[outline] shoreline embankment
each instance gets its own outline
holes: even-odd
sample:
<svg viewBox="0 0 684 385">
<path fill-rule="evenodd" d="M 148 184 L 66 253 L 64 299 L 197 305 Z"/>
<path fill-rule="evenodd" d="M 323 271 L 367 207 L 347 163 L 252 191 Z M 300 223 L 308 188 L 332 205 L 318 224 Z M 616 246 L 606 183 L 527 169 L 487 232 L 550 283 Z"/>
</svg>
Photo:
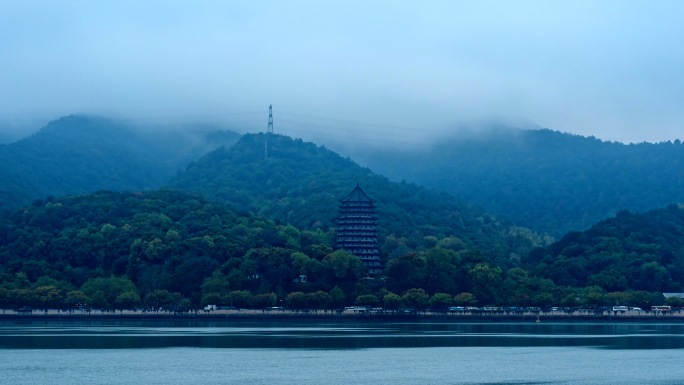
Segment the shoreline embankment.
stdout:
<svg viewBox="0 0 684 385">
<path fill-rule="evenodd" d="M 437 322 L 460 323 L 536 323 L 573 323 L 580 322 L 611 323 L 684 323 L 684 312 L 658 313 L 645 312 L 637 314 L 623 314 L 611 312 L 595 313 L 536 312 L 518 313 L 463 313 L 416 311 L 349 312 L 316 310 L 266 310 L 238 309 L 229 310 L 173 312 L 169 311 L 98 311 L 75 310 L 71 311 L 49 310 L 34 310 L 30 312 L 22 312 L 11 310 L 0 311 L 0 321 L 140 321 L 193 321 L 202 322 L 261 321 L 266 322 L 284 320 L 290 320 L 330 322 L 375 322 Z"/>
</svg>

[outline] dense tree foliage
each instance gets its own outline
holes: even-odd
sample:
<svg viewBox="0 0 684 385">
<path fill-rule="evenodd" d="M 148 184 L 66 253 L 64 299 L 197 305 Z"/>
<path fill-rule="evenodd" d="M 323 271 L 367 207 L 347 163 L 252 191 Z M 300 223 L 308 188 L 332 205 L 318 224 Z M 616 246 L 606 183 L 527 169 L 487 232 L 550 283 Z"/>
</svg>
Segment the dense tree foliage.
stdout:
<svg viewBox="0 0 684 385">
<path fill-rule="evenodd" d="M 392 182 L 323 147 L 279 135 L 269 135 L 268 159 L 264 155 L 264 134 L 245 135 L 231 148 L 221 148 L 192 164 L 171 183 L 172 187 L 195 191 L 233 206 L 239 211 L 249 212 L 306 229 L 320 229 L 325 232 L 334 227 L 339 203 L 358 182 L 367 194 L 377 201 L 378 224 L 384 257 L 391 261 L 411 250 L 426 250 L 440 243 L 442 247 L 457 250 L 479 250 L 501 266 L 516 266 L 520 258 L 535 246 L 545 244 L 545 238 L 524 228 L 514 226 L 482 211 L 458 202 L 451 196 L 410 184 Z"/>
<path fill-rule="evenodd" d="M 69 116 L 52 122 L 38 132 L 17 142 L 0 146 L 0 209 L 15 208 L 39 198 L 69 194 L 93 192 L 101 189 L 120 190 L 141 190 L 161 187 L 174 174 L 189 162 L 222 145 L 232 145 L 238 138 L 237 134 L 227 131 L 219 131 L 216 127 L 204 126 L 140 130 L 124 123 L 95 117 Z"/>
<path fill-rule="evenodd" d="M 556 284 L 576 287 L 595 286 L 609 292 L 616 292 L 630 289 L 654 292 L 684 292 L 684 207 L 679 205 L 671 205 L 663 209 L 657 209 L 641 214 L 633 214 L 622 210 L 615 217 L 598 223 L 586 231 L 569 233 L 559 241 L 545 248 L 534 250 L 525 260 L 525 264 L 533 273 L 553 280 Z"/>
<path fill-rule="evenodd" d="M 355 160 L 394 180 L 406 180 L 453 194 L 463 200 L 481 206 L 501 217 L 513 219 L 517 224 L 558 237 L 570 231 L 584 230 L 597 221 L 613 216 L 620 210 L 645 211 L 672 203 L 684 201 L 684 145 L 680 141 L 657 143 L 622 144 L 546 130 L 531 130 L 495 129 L 490 131 L 471 135 L 464 133 L 422 149 L 369 149 L 360 145 L 352 152 Z"/>
<path fill-rule="evenodd" d="M 302 229 L 247 214 L 239 214 L 225 206 L 211 202 L 197 195 L 170 190 L 139 193 L 100 192 L 95 194 L 37 201 L 0 219 L 0 308 L 72 308 L 83 306 L 112 310 L 134 308 L 182 310 L 209 304 L 258 308 L 277 306 L 313 309 L 341 308 L 350 305 L 421 309 L 429 308 L 442 309 L 451 305 L 568 306 L 596 306 L 618 304 L 646 306 L 663 302 L 660 289 L 678 289 L 681 285 L 681 209 L 675 206 L 668 208 L 658 218 L 648 219 L 622 214 L 614 220 L 635 235 L 640 223 L 652 223 L 654 227 L 641 229 L 641 241 L 651 239 L 649 244 L 621 246 L 614 240 L 601 244 L 598 258 L 605 261 L 603 270 L 585 270 L 586 279 L 569 283 L 564 265 L 553 264 L 569 258 L 547 256 L 551 251 L 591 247 L 604 236 L 592 235 L 580 247 L 572 243 L 581 237 L 575 234 L 548 248 L 535 251 L 527 262 L 530 268 L 497 266 L 486 254 L 454 242 L 449 237 L 433 239 L 429 246 L 420 245 L 388 261 L 385 278 L 369 279 L 359 257 L 332 248 L 333 231 Z M 619 284 L 619 276 L 603 279 L 619 267 L 606 264 L 623 258 L 631 269 L 637 259 L 642 264 L 624 273 L 627 285 Z M 604 259 L 606 246 L 626 248 L 641 257 L 617 256 Z M 672 232 L 663 233 L 658 226 Z"/>
<path fill-rule="evenodd" d="M 213 204 L 198 196 L 169 190 L 143 193 L 101 192 L 97 194 L 35 201 L 33 205 L 12 213 L 0 222 L 0 286 L 4 288 L 5 300 L 17 304 L 73 304 L 86 302 L 102 308 L 123 308 L 145 304 L 151 307 L 189 304 L 234 302 L 259 306 L 273 306 L 275 299 L 301 287 L 296 278 L 303 274 L 317 277 L 306 288 L 331 290 L 337 287 L 352 293 L 356 283 L 367 274 L 359 259 L 341 251 L 332 252 L 328 235 L 319 230 L 298 230 L 290 226 L 278 226 L 274 222 L 237 214 L 224 206 Z M 24 295 L 24 300 L 10 300 L 18 295 Z"/>
</svg>

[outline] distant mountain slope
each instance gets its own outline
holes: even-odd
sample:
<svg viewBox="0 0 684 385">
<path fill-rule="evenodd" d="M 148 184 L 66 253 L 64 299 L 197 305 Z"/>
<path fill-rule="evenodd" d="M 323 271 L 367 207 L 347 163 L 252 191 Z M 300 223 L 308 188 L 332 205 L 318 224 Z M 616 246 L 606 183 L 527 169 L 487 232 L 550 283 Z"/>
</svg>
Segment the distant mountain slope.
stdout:
<svg viewBox="0 0 684 385">
<path fill-rule="evenodd" d="M 452 196 L 405 183 L 394 183 L 323 147 L 278 135 L 270 135 L 267 160 L 264 155 L 264 134 L 244 135 L 231 149 L 222 148 L 193 163 L 171 183 L 171 187 L 195 191 L 230 204 L 241 211 L 248 211 L 302 228 L 320 228 L 325 231 L 334 226 L 339 200 L 346 196 L 358 182 L 366 193 L 376 200 L 384 251 L 392 256 L 400 255 L 403 250 L 415 249 L 417 244 L 435 242 L 445 238 L 462 248 L 480 250 L 501 265 L 515 264 L 518 256 L 527 252 L 532 246 L 543 243 L 543 238 L 526 229 L 511 226 L 486 213 L 457 202 Z"/>
<path fill-rule="evenodd" d="M 654 144 L 644 143 L 627 145 L 547 130 L 521 130 L 501 129 L 488 132 L 446 139 L 428 148 L 411 152 L 386 149 L 363 150 L 353 154 L 357 161 L 394 180 L 404 180 L 451 193 L 463 200 L 485 208 L 518 224 L 559 237 L 569 231 L 582 229 L 623 209 L 641 211 L 684 201 L 684 145 L 679 141 Z"/>
<path fill-rule="evenodd" d="M 23 128 L 17 128 L 5 123 L 0 122 L 0 144 L 5 144 L 14 142 L 27 135 L 30 131 L 26 128 L 22 129 Z"/>
<path fill-rule="evenodd" d="M 653 292 L 684 292 L 684 205 L 671 205 L 663 209 L 657 209 L 641 214 L 634 214 L 624 211 L 620 212 L 614 217 L 598 223 L 586 231 L 569 233 L 560 240 L 544 249 L 535 249 L 525 261 L 525 265 L 534 273 L 553 279 L 556 284 L 579 287 L 593 285 L 600 286 L 609 291 L 622 291 L 628 288 Z"/>
<path fill-rule="evenodd" d="M 101 189 L 124 190 L 141 190 L 160 187 L 178 170 L 197 157 L 223 144 L 232 144 L 239 135 L 233 132 L 199 131 L 171 131 L 165 130 L 141 131 L 121 122 L 101 118 L 80 116 L 68 116 L 52 122 L 35 134 L 14 143 L 0 146 L 0 208 L 14 208 L 38 198 L 95 191 Z"/>
</svg>

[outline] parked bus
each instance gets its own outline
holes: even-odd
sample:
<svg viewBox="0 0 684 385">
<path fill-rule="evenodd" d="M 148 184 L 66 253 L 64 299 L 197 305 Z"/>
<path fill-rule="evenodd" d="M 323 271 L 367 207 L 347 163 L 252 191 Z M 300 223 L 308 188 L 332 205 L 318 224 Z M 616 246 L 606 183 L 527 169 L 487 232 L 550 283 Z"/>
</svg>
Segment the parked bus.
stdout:
<svg viewBox="0 0 684 385">
<path fill-rule="evenodd" d="M 659 305 L 661 306 L 652 306 L 651 311 L 656 312 L 670 312 L 671 310 L 671 306 L 663 305 Z"/>
</svg>

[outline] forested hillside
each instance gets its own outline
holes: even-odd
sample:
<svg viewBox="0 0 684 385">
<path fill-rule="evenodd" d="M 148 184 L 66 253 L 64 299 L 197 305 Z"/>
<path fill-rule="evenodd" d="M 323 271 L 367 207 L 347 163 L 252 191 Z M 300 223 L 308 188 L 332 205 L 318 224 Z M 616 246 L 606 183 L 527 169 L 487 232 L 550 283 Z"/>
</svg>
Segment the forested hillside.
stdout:
<svg viewBox="0 0 684 385">
<path fill-rule="evenodd" d="M 559 241 L 544 249 L 535 250 L 525 261 L 525 265 L 534 273 L 553 279 L 556 284 L 570 286 L 599 286 L 608 291 L 621 291 L 631 289 L 659 292 L 684 292 L 684 205 L 671 205 L 663 209 L 657 209 L 641 214 L 635 214 L 622 211 L 615 217 L 598 223 L 586 231 L 569 233 Z"/>
<path fill-rule="evenodd" d="M 684 201 L 684 146 L 680 141 L 659 143 L 622 144 L 546 130 L 493 129 L 489 131 L 475 134 L 466 134 L 441 141 L 421 150 L 368 149 L 362 146 L 353 153 L 357 161 L 394 180 L 405 180 L 447 192 L 505 218 L 513 220 L 516 224 L 559 237 L 569 231 L 586 229 L 596 222 L 613 215 L 620 210 L 643 211 Z"/>
<path fill-rule="evenodd" d="M 562 306 L 595 306 L 621 304 L 644 306 L 663 303 L 662 292 L 684 290 L 684 210 L 676 204 L 644 214 L 634 214 L 624 211 L 582 233 L 574 232 L 548 247 L 549 239 L 456 200 L 453 196 L 410 184 L 393 182 L 323 147 L 279 135 L 269 135 L 267 158 L 264 153 L 266 134 L 243 135 L 233 147 L 221 147 L 192 163 L 170 183 L 175 188 L 195 191 L 206 196 L 172 190 L 121 193 L 104 191 L 80 196 L 47 197 L 0 217 L 0 307 L 71 307 L 84 303 L 100 308 L 161 307 L 186 308 L 208 303 L 260 308 L 281 303 L 294 308 L 336 308 L 351 304 L 417 308 L 457 305 Z M 121 173 L 149 182 L 149 170 L 163 168 L 161 159 L 144 170 L 135 168 L 155 153 L 134 140 L 110 143 L 120 152 L 96 154 L 109 146 L 98 145 L 117 131 L 113 125 L 95 124 L 92 119 L 70 118 L 85 125 L 73 128 L 73 139 L 82 151 L 55 151 L 73 167 L 76 186 L 85 175 L 112 174 L 111 182 L 121 189 Z M 382 254 L 386 267 L 383 279 L 366 279 L 366 268 L 356 256 L 333 249 L 334 226 L 339 202 L 358 183 L 376 201 Z M 18 142 L 10 148 L 15 156 L 26 145 L 25 164 L 39 164 L 50 156 L 50 126 L 25 142 Z M 79 164 L 79 159 L 95 159 L 99 156 L 112 158 L 101 166 Z M 46 178 L 51 164 L 45 164 L 48 171 L 25 169 Z M 554 150 L 562 153 L 572 143 L 565 143 Z M 70 131 L 58 128 L 61 141 Z M 584 142 L 584 138 L 566 136 L 566 140 Z M 677 143 L 659 145 L 680 149 Z M 85 126 L 90 135 L 81 136 Z M 605 143 L 594 140 L 595 147 Z M 536 134 L 557 135 L 544 131 Z"/>
<path fill-rule="evenodd" d="M 432 191 L 412 184 L 392 182 L 323 147 L 279 135 L 270 135 L 267 159 L 264 154 L 264 134 L 249 134 L 244 136 L 231 148 L 222 148 L 192 164 L 172 182 L 171 187 L 199 192 L 209 197 L 231 205 L 241 212 L 250 212 L 301 228 L 329 230 L 335 223 L 339 201 L 359 183 L 366 193 L 377 201 L 378 222 L 383 252 L 390 259 L 398 257 L 413 249 L 426 249 L 439 243 L 450 244 L 452 248 L 478 250 L 500 266 L 514 266 L 518 264 L 520 256 L 527 253 L 533 246 L 544 244 L 545 238 L 526 229 L 514 226 L 482 211 L 456 201 L 453 196 Z"/>
<path fill-rule="evenodd" d="M 167 182 L 170 177 L 192 160 L 222 145 L 230 145 L 237 140 L 238 134 L 206 127 L 183 130 L 155 130 L 141 131 L 121 122 L 101 118 L 80 116 L 70 116 L 53 121 L 38 132 L 17 142 L 0 146 L 0 209 L 15 208 L 39 198 L 96 191 L 100 189 L 125 190 L 139 190 L 157 188 Z"/>
<path fill-rule="evenodd" d="M 365 267 L 359 258 L 331 247 L 332 234 L 318 230 L 302 230 L 249 215 L 238 214 L 224 206 L 210 202 L 197 195 L 168 190 L 139 193 L 101 192 L 97 194 L 35 201 L 33 205 L 15 212 L 0 221 L 0 308 L 28 305 L 39 307 L 68 307 L 82 302 L 97 308 L 197 306 L 203 303 L 257 307 L 272 306 L 281 301 L 292 307 L 338 308 L 347 304 L 378 304 L 379 299 L 387 296 L 391 306 L 427 307 L 429 298 L 437 295 L 433 306 L 440 307 L 453 303 L 454 295 L 461 294 L 462 303 L 493 303 L 500 300 L 492 284 L 504 278 L 501 268 L 492 266 L 487 258 L 476 250 L 465 249 L 451 241 L 440 243 L 422 251 L 412 250 L 390 262 L 387 268 L 387 280 L 367 280 Z M 307 282 L 296 282 L 299 275 L 307 275 Z"/>
<path fill-rule="evenodd" d="M 208 304 L 260 308 L 279 305 L 292 308 L 337 309 L 347 305 L 382 306 L 388 309 L 444 308 L 451 305 L 566 306 L 591 306 L 621 304 L 645 306 L 664 302 L 660 292 L 633 289 L 630 283 L 622 291 L 607 291 L 621 286 L 567 286 L 555 283 L 544 275 L 558 279 L 547 266 L 554 262 L 547 257 L 535 264 L 530 261 L 531 270 L 497 267 L 487 256 L 475 249 L 467 249 L 452 240 L 440 240 L 427 247 L 418 245 L 388 262 L 384 279 L 367 279 L 365 267 L 358 257 L 331 248 L 332 232 L 302 229 L 253 216 L 239 214 L 225 206 L 211 202 L 197 195 L 168 190 L 134 193 L 100 192 L 95 194 L 40 200 L 0 219 L 0 309 L 25 307 L 73 309 L 79 305 L 99 309 L 159 308 L 184 310 Z M 303 275 L 307 277 L 306 283 L 298 278 Z M 673 276 L 671 283 L 682 278 Z"/>
<path fill-rule="evenodd" d="M 203 295 L 208 295 L 213 303 L 222 303 L 229 291 L 248 289 L 263 293 L 277 291 L 281 294 L 292 287 L 292 279 L 300 273 L 289 260 L 294 251 L 304 252 L 321 260 L 330 250 L 327 234 L 320 232 L 303 232 L 250 216 L 242 216 L 223 206 L 211 203 L 199 196 L 172 191 L 154 191 L 141 193 L 101 192 L 97 194 L 35 201 L 33 205 L 15 212 L 0 221 L 0 289 L 0 302 L 15 304 L 35 304 L 50 305 L 49 295 L 36 289 L 46 287 L 43 291 L 52 292 L 53 301 L 66 301 L 70 292 L 73 301 L 87 302 L 98 308 L 114 308 L 118 306 L 142 305 L 141 298 L 148 306 L 199 305 Z M 324 281 L 326 272 L 320 272 L 319 280 Z M 309 259 L 301 257 L 300 264 Z"/>
</svg>

